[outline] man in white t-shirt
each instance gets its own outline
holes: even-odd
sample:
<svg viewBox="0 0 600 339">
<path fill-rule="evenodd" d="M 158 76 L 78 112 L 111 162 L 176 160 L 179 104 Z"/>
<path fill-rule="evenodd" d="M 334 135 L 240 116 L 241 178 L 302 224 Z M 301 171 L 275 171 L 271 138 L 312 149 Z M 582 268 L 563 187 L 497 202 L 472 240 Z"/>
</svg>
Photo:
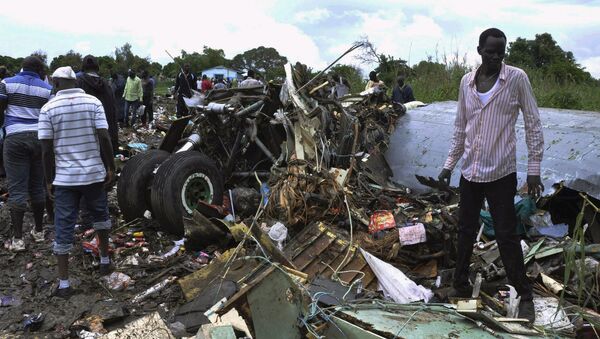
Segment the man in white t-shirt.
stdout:
<svg viewBox="0 0 600 339">
<path fill-rule="evenodd" d="M 108 251 L 108 235 L 111 225 L 107 204 L 107 191 L 112 187 L 114 172 L 113 152 L 103 107 L 99 100 L 78 88 L 75 74 L 69 66 L 58 68 L 52 75 L 54 85 L 57 90 L 57 95 L 41 108 L 38 126 L 38 136 L 42 144 L 42 153 L 45 175 L 49 193 L 54 187 L 55 213 L 55 240 L 53 250 L 58 262 L 59 285 L 54 294 L 59 297 L 67 298 L 73 293 L 68 276 L 68 256 L 73 246 L 74 227 L 76 223 L 80 200 L 83 196 L 87 204 L 87 208 L 93 219 L 93 225 L 99 237 L 100 274 L 104 275 L 110 273 L 110 261 Z"/>
</svg>

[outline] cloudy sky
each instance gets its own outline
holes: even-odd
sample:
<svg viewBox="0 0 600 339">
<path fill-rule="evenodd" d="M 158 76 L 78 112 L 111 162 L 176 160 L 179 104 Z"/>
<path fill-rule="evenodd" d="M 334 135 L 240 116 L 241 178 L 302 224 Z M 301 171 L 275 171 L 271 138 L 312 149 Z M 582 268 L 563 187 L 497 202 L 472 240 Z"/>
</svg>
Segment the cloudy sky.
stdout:
<svg viewBox="0 0 600 339">
<path fill-rule="evenodd" d="M 107 55 L 126 42 L 132 43 L 134 53 L 164 64 L 170 61 L 165 50 L 178 55 L 181 49 L 188 51 L 201 51 L 204 45 L 224 50 L 228 59 L 246 50 L 262 45 L 274 47 L 292 61 L 300 61 L 317 69 L 325 66 L 362 36 L 368 36 L 380 52 L 404 59 L 413 64 L 432 56 L 454 55 L 466 56 L 470 64 L 477 61 L 476 47 L 478 34 L 486 28 L 494 26 L 504 30 L 510 42 L 520 36 L 532 40 L 537 33 L 549 32 L 563 49 L 572 51 L 579 63 L 583 65 L 596 77 L 600 76 L 600 1 L 543 1 L 521 0 L 489 1 L 432 0 L 402 1 L 379 0 L 375 1 L 355 0 L 333 1 L 314 0 L 216 1 L 118 1 L 108 0 L 92 2 L 54 0 L 30 3 L 34 8 L 25 8 L 21 1 L 3 1 L 0 16 L 0 55 L 24 56 L 38 49 L 45 50 L 50 58 L 73 49 L 83 54 Z M 353 56 L 341 60 L 345 63 L 358 64 Z"/>
</svg>

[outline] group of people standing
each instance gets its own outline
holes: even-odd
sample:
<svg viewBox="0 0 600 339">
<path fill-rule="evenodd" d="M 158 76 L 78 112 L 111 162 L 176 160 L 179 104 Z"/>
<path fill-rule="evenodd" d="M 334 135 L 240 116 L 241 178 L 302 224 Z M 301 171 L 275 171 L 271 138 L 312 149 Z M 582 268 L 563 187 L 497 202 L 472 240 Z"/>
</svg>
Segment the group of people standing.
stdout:
<svg viewBox="0 0 600 339">
<path fill-rule="evenodd" d="M 115 97 L 119 102 L 118 119 L 122 127 L 133 127 L 137 120 L 139 107 L 143 104 L 144 108 L 140 117 L 141 123 L 145 128 L 153 119 L 153 102 L 154 92 L 156 85 L 156 79 L 145 70 L 141 71 L 139 78 L 134 69 L 129 69 L 125 78 L 117 74 L 111 75 L 111 87 Z"/>
<path fill-rule="evenodd" d="M 9 194 L 8 201 L 12 230 L 12 236 L 7 249 L 16 253 L 27 249 L 23 234 L 23 222 L 25 213 L 30 209 L 33 214 L 35 227 L 29 232 L 34 243 L 46 241 L 43 225 L 44 210 L 55 225 L 53 252 L 57 259 L 59 280 L 53 293 L 57 297 L 68 297 L 75 292 L 71 287 L 68 273 L 69 255 L 73 246 L 74 231 L 80 209 L 89 215 L 91 227 L 95 229 L 99 242 L 100 263 L 98 269 L 101 275 L 109 273 L 111 269 L 108 247 L 108 234 L 111 227 L 111 220 L 108 212 L 107 191 L 111 189 L 114 183 L 113 149 L 118 147 L 116 115 L 117 109 L 113 90 L 106 80 L 98 75 L 99 67 L 96 57 L 88 55 L 83 60 L 81 71 L 77 76 L 70 66 L 60 67 L 54 71 L 51 77 L 51 84 L 43 80 L 45 64 L 38 56 L 28 56 L 23 61 L 21 71 L 14 76 L 5 78 L 0 82 L 0 118 L 5 134 L 3 142 L 4 163 Z"/>
</svg>

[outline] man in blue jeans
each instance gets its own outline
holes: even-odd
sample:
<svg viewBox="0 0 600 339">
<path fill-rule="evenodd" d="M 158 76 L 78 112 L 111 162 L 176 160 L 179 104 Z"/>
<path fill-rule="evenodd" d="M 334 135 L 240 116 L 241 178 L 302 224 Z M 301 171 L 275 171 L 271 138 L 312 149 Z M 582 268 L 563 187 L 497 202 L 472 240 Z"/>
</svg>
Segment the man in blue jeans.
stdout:
<svg viewBox="0 0 600 339">
<path fill-rule="evenodd" d="M 23 223 L 24 215 L 28 208 L 29 199 L 34 216 L 35 228 L 30 232 L 35 242 L 44 242 L 43 221 L 43 216 L 45 205 L 45 199 L 41 153 L 41 147 L 37 136 L 38 118 L 41 107 L 47 102 L 51 94 L 51 87 L 40 78 L 44 68 L 42 60 L 36 56 L 29 56 L 23 60 L 22 66 L 23 70 L 13 77 L 3 79 L 0 83 L 0 121 L 3 125 L 6 133 L 3 144 L 3 158 L 9 193 L 8 205 L 10 209 L 13 236 L 9 247 L 11 251 L 19 252 L 25 250 L 25 244 L 23 240 Z"/>
<path fill-rule="evenodd" d="M 53 250 L 58 262 L 59 285 L 53 295 L 67 299 L 73 292 L 68 277 L 68 256 L 72 248 L 74 230 L 81 198 L 85 198 L 87 208 L 93 219 L 93 226 L 99 236 L 100 274 L 104 275 L 110 273 L 110 262 L 108 250 L 108 236 L 111 225 L 107 204 L 106 190 L 110 190 L 113 184 L 114 163 L 111 142 L 103 106 L 99 100 L 78 88 L 75 74 L 69 66 L 58 68 L 53 75 L 53 83 L 57 91 L 57 95 L 41 108 L 38 126 L 38 136 L 42 143 L 42 151 L 46 184 L 50 192 L 54 189 L 55 211 L 55 240 Z"/>
</svg>

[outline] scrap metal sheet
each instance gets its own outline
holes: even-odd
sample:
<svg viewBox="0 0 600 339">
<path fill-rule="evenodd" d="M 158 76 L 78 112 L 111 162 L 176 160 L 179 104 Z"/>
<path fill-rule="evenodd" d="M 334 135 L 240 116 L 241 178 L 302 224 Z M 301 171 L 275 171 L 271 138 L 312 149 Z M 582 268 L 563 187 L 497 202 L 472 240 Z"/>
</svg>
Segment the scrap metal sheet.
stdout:
<svg viewBox="0 0 600 339">
<path fill-rule="evenodd" d="M 542 163 L 542 178 L 547 192 L 551 185 L 563 181 L 567 187 L 586 193 L 595 198 L 600 199 L 600 112 L 592 112 L 546 108 L 539 108 L 542 123 L 545 143 L 544 156 Z M 416 179 L 415 174 L 437 178 L 448 153 L 453 133 L 457 102 L 453 101 L 431 103 L 427 106 L 410 110 L 398 121 L 398 125 L 390 140 L 390 145 L 386 157 L 394 174 L 393 180 L 420 192 L 428 190 L 425 186 L 420 185 Z M 527 174 L 527 150 L 523 120 L 521 116 L 517 120 L 516 130 L 517 140 L 517 166 L 519 187 L 525 183 Z M 453 173 L 451 184 L 458 187 L 461 160 Z"/>
</svg>

